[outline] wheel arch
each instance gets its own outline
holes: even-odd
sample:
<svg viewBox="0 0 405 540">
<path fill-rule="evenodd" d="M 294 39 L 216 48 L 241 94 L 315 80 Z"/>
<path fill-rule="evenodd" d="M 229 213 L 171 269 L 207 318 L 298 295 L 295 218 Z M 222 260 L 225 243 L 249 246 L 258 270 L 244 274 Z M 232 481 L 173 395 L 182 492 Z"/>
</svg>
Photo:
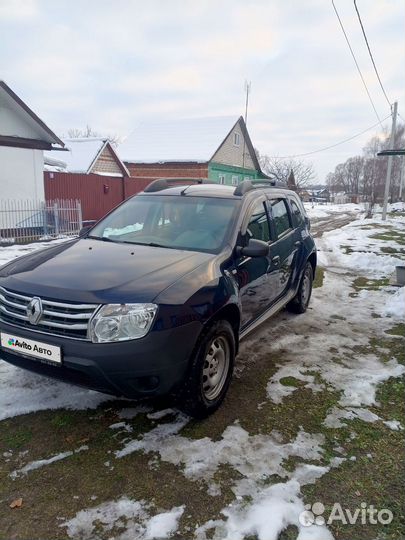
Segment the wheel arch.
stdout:
<svg viewBox="0 0 405 540">
<path fill-rule="evenodd" d="M 219 320 L 227 320 L 230 324 L 233 330 L 234 335 L 235 339 L 235 355 L 238 354 L 239 348 L 239 339 L 240 317 L 240 311 L 238 306 L 234 303 L 230 303 L 222 307 L 206 322 L 204 326 L 207 327 Z"/>
<path fill-rule="evenodd" d="M 307 262 L 309 262 L 311 264 L 313 272 L 313 277 L 315 277 L 315 273 L 317 264 L 317 255 L 315 251 L 311 253 L 307 260 Z"/>
</svg>

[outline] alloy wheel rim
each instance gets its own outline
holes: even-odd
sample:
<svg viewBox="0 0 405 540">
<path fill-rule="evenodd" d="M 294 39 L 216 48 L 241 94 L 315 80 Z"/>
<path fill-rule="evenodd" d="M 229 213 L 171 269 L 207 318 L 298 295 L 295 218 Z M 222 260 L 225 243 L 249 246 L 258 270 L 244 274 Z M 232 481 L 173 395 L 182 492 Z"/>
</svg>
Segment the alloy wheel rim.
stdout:
<svg viewBox="0 0 405 540">
<path fill-rule="evenodd" d="M 212 340 L 207 352 L 204 362 L 202 382 L 202 386 L 204 395 L 207 400 L 211 401 L 217 398 L 224 387 L 229 369 L 230 357 L 230 350 L 228 342 L 224 336 L 217 336 Z"/>
</svg>

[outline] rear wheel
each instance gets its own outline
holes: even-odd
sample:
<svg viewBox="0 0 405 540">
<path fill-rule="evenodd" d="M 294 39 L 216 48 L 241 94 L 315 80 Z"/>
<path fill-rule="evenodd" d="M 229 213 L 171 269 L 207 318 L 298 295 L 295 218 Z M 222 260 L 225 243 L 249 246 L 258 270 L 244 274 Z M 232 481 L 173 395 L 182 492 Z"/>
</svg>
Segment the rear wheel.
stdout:
<svg viewBox="0 0 405 540">
<path fill-rule="evenodd" d="M 177 399 L 178 407 L 187 414 L 197 418 L 203 418 L 211 414 L 220 406 L 227 392 L 233 372 L 235 353 L 235 337 L 231 326 L 228 321 L 222 320 L 214 323 L 204 331 L 200 338 L 191 361 L 189 371 Z"/>
<path fill-rule="evenodd" d="M 311 263 L 308 262 L 305 267 L 296 296 L 287 304 L 287 309 L 292 312 L 300 314 L 306 311 L 310 300 L 312 291 L 313 275 L 313 271 Z"/>
</svg>

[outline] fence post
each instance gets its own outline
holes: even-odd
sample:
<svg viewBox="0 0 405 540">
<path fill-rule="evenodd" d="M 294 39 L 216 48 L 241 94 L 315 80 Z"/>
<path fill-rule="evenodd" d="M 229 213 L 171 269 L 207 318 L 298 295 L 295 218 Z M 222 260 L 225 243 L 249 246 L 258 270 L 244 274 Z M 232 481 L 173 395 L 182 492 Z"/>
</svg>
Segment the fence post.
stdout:
<svg viewBox="0 0 405 540">
<path fill-rule="evenodd" d="M 83 227 L 82 213 L 81 202 L 78 200 L 76 200 L 77 212 L 78 219 L 79 231 L 77 232 L 81 232 L 80 231 Z"/>
<path fill-rule="evenodd" d="M 43 202 L 43 228 L 44 236 L 46 237 L 48 234 L 48 229 L 47 210 L 47 203 L 45 202 Z"/>
<path fill-rule="evenodd" d="M 53 206 L 54 217 L 55 225 L 55 235 L 58 236 L 59 236 L 59 213 L 58 204 L 56 201 Z"/>
</svg>

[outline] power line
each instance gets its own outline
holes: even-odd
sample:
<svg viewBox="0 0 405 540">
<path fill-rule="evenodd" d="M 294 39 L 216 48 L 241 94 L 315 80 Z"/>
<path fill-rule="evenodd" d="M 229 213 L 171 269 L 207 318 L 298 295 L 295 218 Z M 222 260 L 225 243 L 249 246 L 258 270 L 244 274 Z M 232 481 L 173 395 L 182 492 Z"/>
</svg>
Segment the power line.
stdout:
<svg viewBox="0 0 405 540">
<path fill-rule="evenodd" d="M 291 158 L 302 157 L 325 151 L 350 141 L 356 138 L 373 129 L 380 124 L 392 116 L 388 115 L 387 117 L 373 125 L 367 128 L 361 132 L 348 138 L 336 143 L 310 152 L 292 155 L 284 156 L 268 156 L 272 158 L 285 159 Z"/>
<path fill-rule="evenodd" d="M 354 0 L 354 4 L 357 14 L 362 31 L 368 50 L 374 69 L 380 85 L 389 106 L 391 107 L 391 103 L 388 97 L 383 85 L 376 66 L 369 44 L 365 31 L 359 11 L 356 2 L 356 0 Z"/>
<path fill-rule="evenodd" d="M 372 99 L 364 78 L 361 71 L 358 63 L 351 46 L 347 35 L 342 22 L 335 5 L 334 0 L 331 0 L 336 15 L 339 21 L 342 30 L 349 48 L 354 61 L 368 96 L 370 102 L 374 110 L 375 114 L 378 119 L 380 124 L 382 122 L 379 116 L 374 103 Z"/>
</svg>

